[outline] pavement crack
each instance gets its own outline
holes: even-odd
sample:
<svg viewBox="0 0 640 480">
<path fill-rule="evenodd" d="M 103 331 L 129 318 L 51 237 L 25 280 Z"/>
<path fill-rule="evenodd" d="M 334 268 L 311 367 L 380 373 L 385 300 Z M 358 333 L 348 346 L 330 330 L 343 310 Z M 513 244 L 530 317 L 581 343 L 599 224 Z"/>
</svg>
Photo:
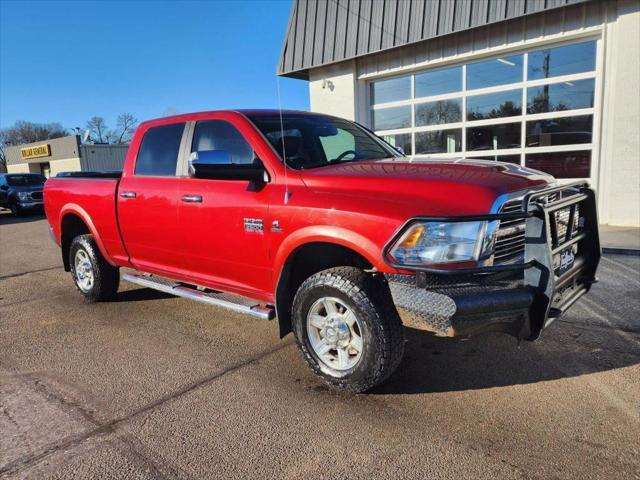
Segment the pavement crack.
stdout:
<svg viewBox="0 0 640 480">
<path fill-rule="evenodd" d="M 141 414 L 145 413 L 173 400 L 207 385 L 228 374 L 232 373 L 245 367 L 254 364 L 267 357 L 291 345 L 293 341 L 288 341 L 271 349 L 261 353 L 244 361 L 235 364 L 219 372 L 206 377 L 185 386 L 178 390 L 144 406 L 132 412 L 125 416 L 112 420 L 111 424 L 115 425 L 129 420 Z"/>
<path fill-rule="evenodd" d="M 48 397 L 58 402 L 62 402 L 67 407 L 71 407 L 81 410 L 81 415 L 87 419 L 95 428 L 82 433 L 66 437 L 45 447 L 37 453 L 20 458 L 6 465 L 0 467 L 0 475 L 14 474 L 24 470 L 34 465 L 40 461 L 61 450 L 72 448 L 91 438 L 102 435 L 114 435 L 125 444 L 130 447 L 132 452 L 145 463 L 145 467 L 150 467 L 158 478 L 168 478 L 160 474 L 161 469 L 156 463 L 133 446 L 132 442 L 117 432 L 118 426 L 142 414 L 146 413 L 196 390 L 206 386 L 227 375 L 235 372 L 247 366 L 258 363 L 259 361 L 292 345 L 293 341 L 287 341 L 277 346 L 192 383 L 188 384 L 172 393 L 162 397 L 121 417 L 102 423 L 95 419 L 89 411 L 81 407 L 75 402 L 70 402 L 51 392 L 40 382 L 39 388 L 44 389 Z M 166 465 L 161 465 L 167 469 L 175 471 L 174 469 Z M 179 478 L 172 471 L 172 476 Z"/>
<path fill-rule="evenodd" d="M 0 304 L 0 308 L 4 308 L 18 305 L 22 305 L 34 303 L 45 303 L 49 302 L 54 299 L 60 298 L 66 296 L 66 294 L 62 294 L 58 295 L 46 296 L 42 296 L 35 298 L 29 298 L 22 300 L 17 301 L 8 303 Z"/>
<path fill-rule="evenodd" d="M 50 267 L 29 271 L 12 274 L 1 276 L 0 275 L 0 280 L 3 280 L 27 275 L 31 274 L 44 272 L 53 270 L 60 269 L 63 267 L 59 265 L 57 266 Z"/>
<path fill-rule="evenodd" d="M 20 425 L 15 421 L 15 420 L 6 407 L 3 407 L 2 410 L 2 414 L 8 419 L 10 423 L 17 427 Z"/>
<path fill-rule="evenodd" d="M 640 335 L 640 328 L 635 329 L 633 328 L 627 328 L 615 326 L 609 326 L 593 325 L 581 323 L 574 321 L 568 320 L 561 317 L 558 321 L 572 326 L 577 329 L 583 330 L 600 331 L 607 331 L 620 332 L 627 333 L 633 335 Z"/>
<path fill-rule="evenodd" d="M 37 392 L 47 399 L 58 403 L 64 408 L 78 413 L 86 420 L 96 426 L 100 426 L 100 422 L 93 416 L 92 412 L 83 407 L 80 403 L 69 399 L 55 391 L 49 388 L 45 382 L 37 378 L 32 374 L 28 374 L 23 377 L 32 381 L 36 392 Z"/>
</svg>

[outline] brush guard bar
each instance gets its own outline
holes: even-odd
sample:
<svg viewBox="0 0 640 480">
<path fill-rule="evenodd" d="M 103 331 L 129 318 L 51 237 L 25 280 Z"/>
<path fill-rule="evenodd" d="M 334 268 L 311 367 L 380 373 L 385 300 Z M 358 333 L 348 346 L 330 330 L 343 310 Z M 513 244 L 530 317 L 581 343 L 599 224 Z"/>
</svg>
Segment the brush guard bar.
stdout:
<svg viewBox="0 0 640 480">
<path fill-rule="evenodd" d="M 524 291 L 530 293 L 532 300 L 528 308 L 528 320 L 519 333 L 518 337 L 535 340 L 545 328 L 572 306 L 597 280 L 595 275 L 601 255 L 595 193 L 585 181 L 579 181 L 530 192 L 523 197 L 521 211 L 517 212 L 451 217 L 415 217 L 406 222 L 386 245 L 383 252 L 385 260 L 390 266 L 399 270 L 416 272 L 416 287 L 427 288 L 429 275 L 457 277 L 485 276 L 502 272 L 524 271 Z M 525 219 L 525 239 L 524 258 L 523 262 L 467 268 L 443 268 L 407 266 L 394 263 L 388 252 L 409 226 L 416 222 L 459 222 L 509 220 Z M 559 214 L 565 214 L 566 224 L 560 225 Z M 574 230 L 577 210 L 579 209 L 578 228 Z"/>
</svg>

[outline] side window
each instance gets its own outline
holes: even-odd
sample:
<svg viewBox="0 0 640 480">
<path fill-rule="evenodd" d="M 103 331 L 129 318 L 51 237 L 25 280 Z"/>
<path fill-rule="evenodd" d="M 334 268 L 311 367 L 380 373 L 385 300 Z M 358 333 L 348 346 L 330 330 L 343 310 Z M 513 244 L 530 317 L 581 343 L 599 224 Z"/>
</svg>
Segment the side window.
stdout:
<svg viewBox="0 0 640 480">
<path fill-rule="evenodd" d="M 231 155 L 232 163 L 241 164 L 250 164 L 254 162 L 255 155 L 253 149 L 238 130 L 232 125 L 225 121 L 217 120 L 197 122 L 192 144 L 191 152 L 220 150 L 228 152 Z"/>
<path fill-rule="evenodd" d="M 180 145 L 185 123 L 180 123 L 150 128 L 144 135 L 138 154 L 136 161 L 135 170 L 135 175 L 164 176 L 175 176 L 176 172 L 176 167 Z"/>
</svg>

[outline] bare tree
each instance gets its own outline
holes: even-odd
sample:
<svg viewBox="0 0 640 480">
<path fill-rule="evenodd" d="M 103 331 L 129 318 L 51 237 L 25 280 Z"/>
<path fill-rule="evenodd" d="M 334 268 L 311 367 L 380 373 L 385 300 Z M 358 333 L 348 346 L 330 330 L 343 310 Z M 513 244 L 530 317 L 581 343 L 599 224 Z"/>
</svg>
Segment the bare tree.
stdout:
<svg viewBox="0 0 640 480">
<path fill-rule="evenodd" d="M 47 123 L 47 124 L 24 121 L 17 121 L 13 126 L 4 130 L 5 136 L 5 142 L 10 145 L 17 145 L 25 143 L 29 143 L 61 137 L 68 135 L 66 129 L 59 123 Z"/>
<path fill-rule="evenodd" d="M 103 144 L 109 142 L 109 131 L 105 121 L 103 117 L 94 116 L 87 122 L 86 127 L 90 131 L 91 139 L 96 143 Z"/>
<path fill-rule="evenodd" d="M 0 164 L 6 165 L 6 154 L 5 150 L 6 146 L 17 145 L 52 139 L 62 137 L 69 134 L 59 122 L 49 123 L 37 123 L 25 121 L 17 121 L 14 125 L 0 131 Z"/>
<path fill-rule="evenodd" d="M 120 144 L 130 142 L 134 133 L 138 123 L 138 119 L 129 113 L 123 113 L 117 117 L 117 128 L 111 132 L 112 142 Z"/>
<path fill-rule="evenodd" d="M 5 149 L 7 144 L 6 141 L 6 135 L 5 130 L 0 130 L 0 173 L 6 172 L 7 171 L 6 164 L 6 154 Z"/>
</svg>

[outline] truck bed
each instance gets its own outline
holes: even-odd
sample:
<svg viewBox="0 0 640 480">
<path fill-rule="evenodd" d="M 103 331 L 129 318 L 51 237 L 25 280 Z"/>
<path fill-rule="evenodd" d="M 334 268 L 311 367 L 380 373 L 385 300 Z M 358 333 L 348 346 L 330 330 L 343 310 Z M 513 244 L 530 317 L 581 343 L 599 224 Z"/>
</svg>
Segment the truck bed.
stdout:
<svg viewBox="0 0 640 480">
<path fill-rule="evenodd" d="M 92 171 L 84 171 L 80 172 L 60 172 L 55 178 L 100 178 L 119 179 L 123 176 L 121 171 L 108 171 L 104 172 Z"/>
<path fill-rule="evenodd" d="M 117 206 L 116 197 L 121 174 L 117 172 L 77 172 L 64 176 L 51 178 L 46 181 L 44 189 L 45 203 L 45 212 L 52 228 L 52 232 L 58 245 L 62 245 L 61 231 L 63 223 L 73 221 L 75 216 L 82 220 L 99 241 L 98 245 L 104 256 L 111 264 L 128 265 L 128 256 L 122 242 L 117 220 Z"/>
</svg>

